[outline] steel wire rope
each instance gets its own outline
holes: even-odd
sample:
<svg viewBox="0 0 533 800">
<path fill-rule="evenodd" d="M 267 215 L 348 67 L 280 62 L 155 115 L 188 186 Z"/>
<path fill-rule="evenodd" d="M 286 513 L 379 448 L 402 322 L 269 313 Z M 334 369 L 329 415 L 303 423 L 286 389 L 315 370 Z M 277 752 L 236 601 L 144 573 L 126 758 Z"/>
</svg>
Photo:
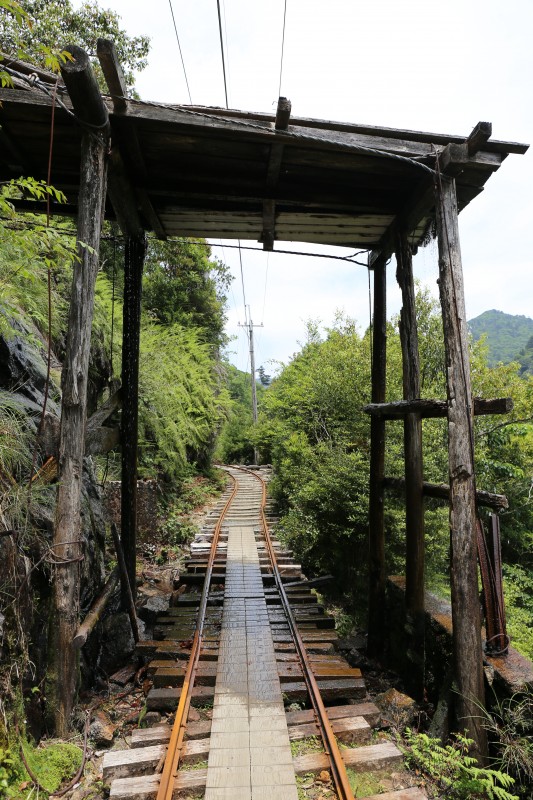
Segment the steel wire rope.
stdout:
<svg viewBox="0 0 533 800">
<path fill-rule="evenodd" d="M 242 249 L 240 243 L 240 239 L 239 241 L 238 248 L 239 252 L 240 272 L 243 298 L 244 308 L 244 315 L 245 323 L 246 325 L 248 320 L 246 299 L 245 292 L 245 287 L 243 266 L 242 257 Z"/>
<path fill-rule="evenodd" d="M 338 145 L 340 151 L 359 153 L 394 160 L 419 168 L 435 177 L 435 170 L 418 158 L 426 160 L 426 156 L 409 157 L 387 151 L 356 144 L 343 143 Z M 322 137 L 306 133 L 301 133 L 293 126 L 290 130 L 281 132 L 273 130 L 269 127 L 270 123 L 262 125 L 248 121 L 234 118 L 227 120 L 220 118 L 220 122 L 226 121 L 235 126 L 259 131 L 276 138 L 281 143 L 284 138 L 293 139 L 324 144 L 328 142 Z M 179 104 L 168 104 L 152 101 L 140 100 L 116 94 L 111 97 L 125 100 L 130 104 L 177 111 L 185 114 L 213 120 L 214 114 L 191 109 Z M 5 70 L 43 91 L 50 96 L 49 85 L 38 80 L 30 81 L 26 75 L 17 72 L 5 66 Z M 81 120 L 58 98 L 57 102 L 69 115 L 73 117 L 82 125 L 88 125 Z"/>
<path fill-rule="evenodd" d="M 230 73 L 230 69 L 229 48 L 227 32 L 226 16 L 225 5 L 224 0 L 222 0 L 222 10 L 224 25 L 225 51 L 227 66 L 228 94 L 231 94 Z"/>
<path fill-rule="evenodd" d="M 367 267 L 367 263 L 355 260 L 357 256 L 371 251 L 368 250 L 361 250 L 349 256 L 339 256 L 331 254 L 285 250 L 276 250 L 272 252 L 280 254 L 285 254 L 324 259 L 345 261 L 360 266 Z M 207 247 L 218 247 L 230 249 L 238 249 L 261 253 L 263 249 L 255 247 L 232 245 L 227 243 L 223 245 L 212 242 L 207 242 L 197 241 L 196 244 Z M 22 221 L 17 221 L 16 225 L 6 225 L 7 228 L 15 229 L 19 226 L 39 226 L 40 223 L 28 220 Z M 51 226 L 50 229 L 67 236 L 74 236 L 75 232 Z M 179 242 L 190 242 L 191 238 L 172 237 L 172 241 Z M 113 241 L 114 235 L 102 235 L 100 240 L 107 241 Z M 0 220 L 5 220 L 9 222 L 9 218 L 0 216 Z M 39 214 L 39 211 L 29 213 Z M 10 183 L 0 181 L 0 185 L 3 183 Z"/>
<path fill-rule="evenodd" d="M 178 46 L 186 84 L 190 103 L 192 105 L 192 101 L 190 89 L 183 55 L 176 22 L 173 8 L 172 4 L 172 0 L 169 0 L 169 4 L 172 17 L 175 34 Z"/>
<path fill-rule="evenodd" d="M 224 88 L 226 105 L 227 110 L 229 108 L 228 99 L 226 69 L 224 48 L 222 26 L 221 9 L 220 4 L 220 0 L 217 0 L 217 7 L 219 26 L 219 33 L 221 54 L 223 73 Z"/>
<path fill-rule="evenodd" d="M 282 39 L 281 53 L 280 66 L 279 85 L 278 92 L 278 97 L 281 96 L 281 91 L 283 68 L 285 39 L 286 21 L 287 4 L 287 0 L 284 0 L 284 12 L 283 16 Z"/>
<path fill-rule="evenodd" d="M 266 295 L 267 289 L 268 273 L 269 267 L 270 251 L 267 251 L 267 257 L 265 274 L 265 278 L 263 298 L 263 303 L 261 319 L 261 323 L 263 326 L 264 320 L 265 309 L 266 303 Z"/>
<path fill-rule="evenodd" d="M 228 84 L 226 70 L 226 58 L 224 49 L 224 45 L 222 27 L 221 7 L 220 0 L 217 0 L 217 7 L 219 27 L 219 33 L 221 56 L 225 97 L 226 109 L 229 109 L 228 92 L 227 86 Z M 241 242 L 238 238 L 239 259 L 244 308 L 245 322 L 247 322 L 246 300 L 244 278 L 241 247 Z"/>
</svg>

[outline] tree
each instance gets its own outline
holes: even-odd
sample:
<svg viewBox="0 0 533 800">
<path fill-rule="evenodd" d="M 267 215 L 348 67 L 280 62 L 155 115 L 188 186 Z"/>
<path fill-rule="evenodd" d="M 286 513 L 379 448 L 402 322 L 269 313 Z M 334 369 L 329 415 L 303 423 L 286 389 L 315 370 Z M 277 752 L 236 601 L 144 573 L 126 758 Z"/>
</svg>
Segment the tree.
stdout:
<svg viewBox="0 0 533 800">
<path fill-rule="evenodd" d="M 262 386 L 267 387 L 271 384 L 272 378 L 270 375 L 266 374 L 265 369 L 263 365 L 260 365 L 257 371 L 259 375 L 259 379 Z"/>
<path fill-rule="evenodd" d="M 20 6 L 10 0 L 3 0 L 2 4 L 11 12 L 5 19 L 0 34 L 0 51 L 15 58 L 22 58 L 47 68 L 51 68 L 50 54 L 69 44 L 77 44 L 93 55 L 96 51 L 96 42 L 99 37 L 113 40 L 115 44 L 128 87 L 133 90 L 136 72 L 141 71 L 146 67 L 150 43 L 147 36 L 129 37 L 121 26 L 121 17 L 110 9 L 100 8 L 97 3 L 84 2 L 79 9 L 74 9 L 71 0 L 27 0 Z M 99 65 L 95 64 L 101 87 L 107 91 Z"/>
<path fill-rule="evenodd" d="M 184 327 L 200 328 L 202 340 L 218 348 L 225 344 L 224 327 L 226 319 L 224 311 L 227 290 L 231 279 L 228 267 L 218 260 L 210 260 L 211 250 L 204 240 L 175 240 L 161 241 L 151 238 L 145 264 L 143 287 L 143 305 L 145 310 L 161 323 L 171 325 L 178 323 Z"/>
</svg>

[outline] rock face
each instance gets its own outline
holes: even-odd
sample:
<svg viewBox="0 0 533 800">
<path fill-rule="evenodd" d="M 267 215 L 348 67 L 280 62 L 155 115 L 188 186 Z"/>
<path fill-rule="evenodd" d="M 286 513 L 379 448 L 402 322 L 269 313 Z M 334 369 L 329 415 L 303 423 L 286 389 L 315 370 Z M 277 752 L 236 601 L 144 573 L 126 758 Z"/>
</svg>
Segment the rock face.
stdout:
<svg viewBox="0 0 533 800">
<path fill-rule="evenodd" d="M 170 596 L 167 594 L 160 594 L 154 595 L 142 600 L 141 604 L 138 609 L 138 614 L 141 619 L 146 622 L 149 626 L 153 626 L 158 616 L 159 616 L 168 612 L 170 600 Z"/>
<path fill-rule="evenodd" d="M 27 658 L 20 659 L 25 648 L 35 670 L 34 675 L 22 676 L 22 688 L 28 699 L 32 697 L 31 688 L 42 683 L 48 664 L 48 631 L 52 598 L 51 585 L 53 570 L 50 548 L 53 534 L 57 468 L 52 460 L 46 475 L 47 483 L 40 482 L 33 491 L 28 528 L 21 525 L 21 513 L 10 516 L 16 504 L 9 499 L 3 508 L 6 525 L 17 530 L 16 536 L 0 536 L 0 586 L 7 596 L 17 596 L 17 611 L 5 611 L 4 636 L 0 640 L 0 672 L 10 675 L 10 664 L 27 662 Z M 14 321 L 14 335 L 0 337 L 0 413 L 14 415 L 23 430 L 27 430 L 30 449 L 36 441 L 36 465 L 37 469 L 53 455 L 57 464 L 60 417 L 59 361 L 53 356 L 46 414 L 40 437 L 36 440 L 44 403 L 46 382 L 46 347 L 37 329 L 25 321 Z M 80 564 L 80 601 L 82 616 L 100 589 L 104 578 L 104 553 L 105 525 L 101 496 L 92 461 L 85 458 L 83 469 L 81 535 L 84 557 Z M 89 679 L 93 679 L 98 647 L 83 654 L 82 674 Z M 28 464 L 20 468 L 14 467 L 13 486 L 27 480 Z M 38 739 L 42 731 L 42 723 L 36 713 L 30 722 L 31 734 Z"/>
<path fill-rule="evenodd" d="M 108 675 L 112 674 L 116 670 L 133 654 L 135 647 L 135 643 L 128 614 L 125 612 L 121 612 L 108 617 L 103 621 L 102 628 L 102 642 L 100 655 L 98 665 L 102 671 Z"/>
<path fill-rule="evenodd" d="M 28 411 L 40 413 L 43 408 L 47 371 L 42 349 L 35 342 L 39 341 L 40 335 L 36 328 L 18 320 L 10 323 L 17 333 L 9 338 L 0 336 L 0 388 L 12 392 L 19 396 L 21 403 L 26 402 Z M 48 412 L 59 417 L 59 408 L 60 394 L 58 386 L 51 380 L 47 405 Z M 53 362 L 57 365 L 57 359 L 53 358 Z"/>
</svg>

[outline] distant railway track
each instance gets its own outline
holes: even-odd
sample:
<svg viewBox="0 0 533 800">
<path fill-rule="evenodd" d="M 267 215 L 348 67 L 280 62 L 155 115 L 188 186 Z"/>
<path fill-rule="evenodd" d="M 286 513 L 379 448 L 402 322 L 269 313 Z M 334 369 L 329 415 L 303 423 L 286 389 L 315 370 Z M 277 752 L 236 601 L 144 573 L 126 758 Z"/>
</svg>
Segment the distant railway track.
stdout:
<svg viewBox="0 0 533 800">
<path fill-rule="evenodd" d="M 155 800 L 204 795 L 207 800 L 221 798 L 242 799 L 297 800 L 296 775 L 329 771 L 339 800 L 354 798 L 345 767 L 358 771 L 392 768 L 401 762 L 401 754 L 391 742 L 370 744 L 372 729 L 379 721 L 379 710 L 367 699 L 364 679 L 335 650 L 334 620 L 325 613 L 293 558 L 270 533 L 267 513 L 266 482 L 259 472 L 233 467 L 226 468 L 231 481 L 208 525 L 193 543 L 185 574 L 180 576 L 177 604 L 157 620 L 156 639 L 138 644 L 139 656 L 148 660 L 148 671 L 153 683 L 145 701 L 149 710 L 176 712 L 172 727 L 167 724 L 133 731 L 130 750 L 108 752 L 104 759 L 104 779 L 114 800 Z M 289 744 L 320 736 L 323 746 L 319 751 L 293 757 Z M 382 800 L 422 800 L 426 795 L 417 788 L 381 795 Z M 193 722 L 188 720 L 190 707 L 212 705 L 211 718 Z M 298 702 L 302 710 L 283 708 Z"/>
</svg>

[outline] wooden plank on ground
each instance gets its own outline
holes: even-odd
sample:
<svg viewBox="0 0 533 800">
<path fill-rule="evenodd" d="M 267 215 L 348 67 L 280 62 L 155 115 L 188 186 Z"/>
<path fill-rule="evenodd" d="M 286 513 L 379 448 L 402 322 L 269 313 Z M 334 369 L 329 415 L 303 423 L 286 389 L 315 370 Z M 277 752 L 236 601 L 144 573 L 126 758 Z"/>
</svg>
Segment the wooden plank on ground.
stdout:
<svg viewBox="0 0 533 800">
<path fill-rule="evenodd" d="M 132 731 L 131 739 L 130 743 L 132 748 L 167 742 L 170 737 L 171 729 L 169 725 L 165 724 L 143 729 L 136 729 Z M 211 720 L 201 720 L 198 722 L 191 722 L 187 724 L 185 739 L 190 740 L 203 739 L 209 736 L 211 729 Z"/>
<path fill-rule="evenodd" d="M 330 721 L 343 718 L 350 718 L 354 716 L 359 716 L 364 717 L 370 726 L 374 727 L 380 722 L 380 711 L 374 703 L 369 702 L 367 703 L 362 703 L 333 706 L 326 708 L 327 715 Z M 303 710 L 301 711 L 291 711 L 286 713 L 286 718 L 288 726 L 305 724 L 314 721 L 315 718 L 313 710 Z"/>
<path fill-rule="evenodd" d="M 342 679 L 334 681 L 330 681 L 326 679 L 318 678 L 317 683 L 324 701 L 329 702 L 344 699 L 361 699 L 365 697 L 366 693 L 366 687 L 363 679 Z M 296 682 L 283 683 L 283 693 L 287 698 L 289 702 L 301 702 L 307 700 L 307 688 L 305 682 Z"/>
<path fill-rule="evenodd" d="M 146 775 L 155 770 L 167 748 L 165 742 L 156 745 L 109 751 L 104 755 L 103 766 L 103 779 L 107 783 L 119 778 L 137 775 Z M 209 738 L 184 741 L 181 760 L 182 764 L 194 764 L 207 758 L 209 751 Z"/>
<path fill-rule="evenodd" d="M 155 800 L 160 780 L 160 774 L 114 780 L 111 785 L 110 796 L 114 800 Z M 207 778 L 207 769 L 198 769 L 196 770 L 180 770 L 176 776 L 173 797 L 175 798 L 188 793 L 201 792 L 205 789 Z"/>
<path fill-rule="evenodd" d="M 358 772 L 382 769 L 396 766 L 402 761 L 403 757 L 401 753 L 393 743 L 385 742 L 379 744 L 359 747 L 340 749 L 345 765 Z M 324 753 L 311 753 L 306 755 L 298 756 L 293 759 L 294 768 L 297 775 L 301 775 L 309 773 L 316 773 L 330 768 L 328 756 Z"/>
<path fill-rule="evenodd" d="M 352 718 L 344 718 L 331 721 L 332 729 L 338 740 L 348 744 L 364 744 L 369 742 L 371 734 L 371 728 L 363 717 L 354 717 Z M 289 727 L 289 737 L 291 741 L 295 741 L 314 736 L 320 736 L 318 725 L 314 722 L 301 725 L 293 725 Z"/>
<path fill-rule="evenodd" d="M 159 688 L 150 690 L 146 699 L 146 705 L 148 710 L 156 710 L 175 711 L 181 692 L 181 688 Z M 196 686 L 192 690 L 191 704 L 194 706 L 204 705 L 213 701 L 214 695 L 214 687 Z"/>
</svg>

